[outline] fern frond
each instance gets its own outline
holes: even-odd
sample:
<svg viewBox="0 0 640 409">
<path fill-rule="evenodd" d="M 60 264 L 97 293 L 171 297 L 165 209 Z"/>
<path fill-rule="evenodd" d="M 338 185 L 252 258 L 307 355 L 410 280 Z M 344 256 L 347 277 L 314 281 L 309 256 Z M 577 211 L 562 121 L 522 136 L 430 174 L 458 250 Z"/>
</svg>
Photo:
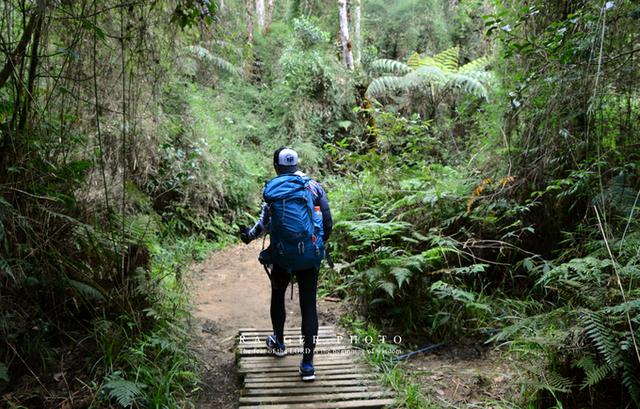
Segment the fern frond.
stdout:
<svg viewBox="0 0 640 409">
<path fill-rule="evenodd" d="M 638 316 L 640 313 L 640 298 L 633 300 L 625 302 L 627 303 L 623 303 L 610 307 L 606 307 L 601 310 L 604 314 L 611 315 L 616 315 L 629 313 L 633 316 Z"/>
<path fill-rule="evenodd" d="M 10 277 L 15 281 L 16 280 L 11 268 L 7 261 L 0 254 L 0 272 L 2 272 Z"/>
<path fill-rule="evenodd" d="M 366 277 L 370 280 L 374 280 L 384 274 L 384 269 L 381 267 L 377 266 L 369 269 L 365 271 L 365 273 Z"/>
<path fill-rule="evenodd" d="M 434 65 L 438 66 L 443 72 L 452 73 L 456 72 L 458 69 L 458 65 L 459 47 L 455 46 L 438 54 L 433 57 Z"/>
<path fill-rule="evenodd" d="M 423 90 L 428 88 L 432 88 L 441 89 L 444 84 L 436 77 L 430 74 L 426 75 L 417 71 L 416 71 L 403 76 L 398 84 L 398 88 L 403 90 L 416 89 Z M 422 70 L 423 68 L 419 69 Z"/>
<path fill-rule="evenodd" d="M 397 288 L 395 284 L 389 281 L 383 281 L 379 284 L 379 288 L 383 289 L 389 296 L 393 298 L 395 290 Z"/>
<path fill-rule="evenodd" d="M 414 71 L 411 67 L 407 65 L 397 61 L 388 59 L 379 59 L 372 62 L 371 66 L 388 72 L 392 72 L 396 71 L 400 74 L 405 74 Z"/>
<path fill-rule="evenodd" d="M 9 382 L 9 376 L 7 367 L 2 363 L 0 361 L 0 380 L 2 380 L 6 382 Z"/>
<path fill-rule="evenodd" d="M 580 368 L 586 371 L 591 370 L 596 367 L 596 363 L 595 358 L 593 355 L 589 354 L 584 354 L 579 360 L 572 363 L 572 366 L 575 367 Z"/>
<path fill-rule="evenodd" d="M 217 68 L 232 74 L 236 73 L 235 67 L 229 62 L 220 57 L 216 56 L 207 49 L 199 45 L 192 45 L 187 47 L 188 52 L 198 59 L 210 62 Z"/>
<path fill-rule="evenodd" d="M 490 60 L 486 57 L 482 57 L 475 60 L 471 61 L 458 69 L 458 74 L 470 74 L 476 72 L 484 72 L 484 71 Z"/>
<path fill-rule="evenodd" d="M 400 85 L 403 80 L 402 77 L 379 77 L 371 82 L 365 94 L 368 98 L 375 95 L 388 93 L 389 91 L 394 90 L 402 87 Z"/>
<path fill-rule="evenodd" d="M 102 293 L 94 288 L 86 284 L 73 280 L 69 280 L 69 283 L 74 287 L 76 291 L 89 298 L 96 298 L 101 300 L 105 300 L 105 299 Z"/>
<path fill-rule="evenodd" d="M 396 267 L 392 269 L 391 268 L 391 273 L 396 279 L 398 283 L 398 288 L 402 287 L 403 283 L 408 282 L 411 277 L 412 277 L 413 273 L 410 269 L 405 268 L 401 267 Z"/>
<path fill-rule="evenodd" d="M 407 62 L 407 66 L 412 69 L 415 70 L 425 65 L 425 64 L 419 53 L 416 52 L 410 56 Z"/>
<path fill-rule="evenodd" d="M 636 369 L 634 364 L 628 361 L 625 361 L 622 370 L 622 383 L 627 389 L 629 393 L 636 405 L 640 406 L 640 383 Z"/>
<path fill-rule="evenodd" d="M 571 380 L 553 371 L 542 374 L 542 377 L 546 382 L 550 390 L 559 392 L 568 393 L 571 389 L 572 384 Z"/>
<path fill-rule="evenodd" d="M 595 367 L 585 371 L 586 378 L 582 384 L 581 389 L 592 386 L 597 384 L 604 379 L 605 379 L 608 374 L 613 370 L 609 364 L 606 363 L 598 367 Z"/>
<path fill-rule="evenodd" d="M 602 313 L 593 311 L 586 311 L 582 319 L 586 322 L 585 330 L 589 337 L 594 343 L 599 352 L 601 352 L 606 362 L 613 368 L 617 368 L 623 360 L 622 354 L 620 348 L 617 344 L 615 335 L 613 333 L 605 324 L 606 317 Z"/>
<path fill-rule="evenodd" d="M 592 281 L 599 285 L 603 282 L 605 277 L 609 277 L 609 274 L 602 272 L 613 265 L 611 259 L 600 260 L 594 257 L 586 257 L 573 259 L 568 262 L 554 268 L 545 273 L 536 283 L 545 286 L 556 280 L 563 279 L 569 280 L 574 279 L 585 281 Z"/>
<path fill-rule="evenodd" d="M 234 65 L 222 58 L 221 57 L 213 56 L 211 60 L 210 60 L 215 67 L 230 74 L 234 74 L 238 72 L 237 71 Z"/>
<path fill-rule="evenodd" d="M 429 81 L 434 82 L 443 86 L 447 83 L 447 78 L 443 70 L 438 67 L 434 66 L 424 66 L 417 69 L 415 73 L 420 75 Z"/>
<path fill-rule="evenodd" d="M 134 403 L 136 398 L 145 395 L 142 389 L 148 387 L 144 384 L 140 383 L 137 384 L 122 378 L 119 375 L 115 374 L 109 377 L 108 376 L 109 381 L 103 385 L 103 389 L 108 390 L 109 391 L 108 396 L 109 399 L 115 399 L 117 403 L 124 407 L 130 406 Z"/>
<path fill-rule="evenodd" d="M 466 93 L 473 95 L 477 97 L 487 97 L 487 91 L 484 85 L 476 79 L 470 76 L 462 74 L 452 74 L 449 76 L 449 80 L 453 89 L 460 88 Z"/>
<path fill-rule="evenodd" d="M 131 243 L 148 242 L 152 240 L 151 236 L 156 233 L 158 229 L 155 221 L 148 216 L 124 216 L 117 214 L 112 215 L 113 224 L 118 229 L 118 233 L 122 233 L 120 229 L 124 228 L 124 233 L 125 237 Z"/>
</svg>

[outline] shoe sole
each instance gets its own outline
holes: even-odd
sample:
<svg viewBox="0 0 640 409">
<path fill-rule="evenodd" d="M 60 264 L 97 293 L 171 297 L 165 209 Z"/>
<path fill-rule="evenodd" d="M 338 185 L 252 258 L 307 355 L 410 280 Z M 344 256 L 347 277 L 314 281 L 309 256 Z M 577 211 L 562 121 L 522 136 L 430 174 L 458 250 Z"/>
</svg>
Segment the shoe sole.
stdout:
<svg viewBox="0 0 640 409">
<path fill-rule="evenodd" d="M 314 373 L 310 375 L 304 375 L 302 374 L 302 370 L 299 370 L 299 372 L 302 376 L 302 381 L 310 381 L 315 380 L 315 373 Z"/>
</svg>

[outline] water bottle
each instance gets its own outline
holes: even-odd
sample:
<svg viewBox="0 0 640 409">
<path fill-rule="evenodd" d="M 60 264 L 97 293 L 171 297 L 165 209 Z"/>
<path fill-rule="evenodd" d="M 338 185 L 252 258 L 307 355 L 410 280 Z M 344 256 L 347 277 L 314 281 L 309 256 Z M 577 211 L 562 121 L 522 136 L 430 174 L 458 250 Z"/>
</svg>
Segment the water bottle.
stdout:
<svg viewBox="0 0 640 409">
<path fill-rule="evenodd" d="M 319 206 L 315 206 L 314 209 L 313 215 L 314 229 L 315 234 L 320 235 L 324 234 L 323 233 L 323 217 L 321 209 Z"/>
</svg>

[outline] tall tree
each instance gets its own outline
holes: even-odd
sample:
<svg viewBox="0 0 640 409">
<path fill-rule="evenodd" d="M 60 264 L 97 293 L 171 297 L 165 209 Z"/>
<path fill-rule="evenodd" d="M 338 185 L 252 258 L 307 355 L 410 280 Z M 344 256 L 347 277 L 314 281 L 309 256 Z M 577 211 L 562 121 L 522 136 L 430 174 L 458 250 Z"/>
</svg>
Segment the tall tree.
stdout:
<svg viewBox="0 0 640 409">
<path fill-rule="evenodd" d="M 252 44 L 253 46 L 253 39 L 254 35 L 253 30 L 253 0 L 247 0 L 246 6 L 247 20 L 247 29 L 246 44 L 251 46 Z"/>
<path fill-rule="evenodd" d="M 355 65 L 360 65 L 361 57 L 361 30 L 360 26 L 361 16 L 361 0 L 353 0 L 353 23 L 354 31 L 353 29 L 354 55 L 354 61 Z"/>
<path fill-rule="evenodd" d="M 274 6 L 274 0 L 268 0 L 265 19 L 264 33 L 265 37 L 268 35 L 269 31 L 269 27 L 272 19 L 272 15 Z"/>
<path fill-rule="evenodd" d="M 256 19 L 258 27 L 263 30 L 265 23 L 265 9 L 264 0 L 255 0 Z"/>
<path fill-rule="evenodd" d="M 347 15 L 346 0 L 339 0 L 340 35 L 343 49 L 344 58 L 348 68 L 353 71 L 354 69 L 354 64 L 352 52 L 351 47 L 351 43 L 349 39 L 348 20 Z"/>
</svg>

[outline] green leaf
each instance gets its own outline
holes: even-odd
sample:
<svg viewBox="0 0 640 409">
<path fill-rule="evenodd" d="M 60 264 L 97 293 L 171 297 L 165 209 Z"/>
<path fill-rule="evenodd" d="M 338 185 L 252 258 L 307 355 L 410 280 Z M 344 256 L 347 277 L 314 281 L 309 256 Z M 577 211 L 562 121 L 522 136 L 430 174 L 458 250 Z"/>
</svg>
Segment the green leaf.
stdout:
<svg viewBox="0 0 640 409">
<path fill-rule="evenodd" d="M 63 86 L 59 86 L 59 91 L 60 89 L 61 94 L 65 94 L 68 93 L 76 100 L 78 100 L 77 96 L 72 92 L 67 89 L 67 88 Z"/>
<path fill-rule="evenodd" d="M 83 22 L 85 30 L 86 29 L 93 29 L 98 37 L 101 39 L 105 38 L 103 31 L 92 22 L 88 20 L 84 20 Z"/>
<path fill-rule="evenodd" d="M 9 382 L 9 376 L 7 367 L 2 363 L 0 361 L 0 380 L 4 380 L 5 382 Z"/>
</svg>

